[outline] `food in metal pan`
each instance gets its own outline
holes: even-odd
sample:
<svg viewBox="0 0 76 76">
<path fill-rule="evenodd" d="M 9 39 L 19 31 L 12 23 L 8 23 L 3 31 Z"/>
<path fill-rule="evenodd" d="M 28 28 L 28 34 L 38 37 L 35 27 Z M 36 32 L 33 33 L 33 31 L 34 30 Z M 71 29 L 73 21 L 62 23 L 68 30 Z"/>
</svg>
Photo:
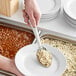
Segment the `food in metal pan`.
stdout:
<svg viewBox="0 0 76 76">
<path fill-rule="evenodd" d="M 47 37 L 41 39 L 41 42 L 44 43 L 49 44 L 49 45 L 54 47 L 58 49 L 59 49 L 59 51 L 63 53 L 67 61 L 67 67 L 66 71 L 61 75 L 64 76 L 76 76 L 76 44 L 74 42 L 74 44 L 70 42 L 68 42 L 61 40 L 53 38 L 47 36 Z"/>
<path fill-rule="evenodd" d="M 11 58 L 11 59 L 14 58 L 15 55 L 18 50 L 24 46 L 28 45 L 28 44 L 31 44 L 33 42 L 34 39 L 34 35 L 31 33 L 26 31 L 20 31 L 20 30 L 17 30 L 12 28 L 4 27 L 4 26 L 12 26 L 10 24 L 5 24 L 5 23 L 3 23 L 3 26 L 0 26 L 0 54 L 6 57 Z M 1 25 L 2 25 L 2 24 Z"/>
</svg>

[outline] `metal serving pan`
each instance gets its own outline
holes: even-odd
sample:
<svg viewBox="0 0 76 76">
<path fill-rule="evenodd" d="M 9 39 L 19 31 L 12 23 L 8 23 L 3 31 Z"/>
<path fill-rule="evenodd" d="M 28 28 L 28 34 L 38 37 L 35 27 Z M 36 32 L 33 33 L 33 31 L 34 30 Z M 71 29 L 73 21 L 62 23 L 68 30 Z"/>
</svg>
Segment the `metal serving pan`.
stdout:
<svg viewBox="0 0 76 76">
<path fill-rule="evenodd" d="M 61 40 L 66 42 L 70 42 L 74 44 L 76 44 L 76 41 L 75 41 L 71 39 L 66 38 L 58 36 L 55 35 L 48 31 L 41 31 L 40 36 L 41 38 L 50 37 L 54 39 L 56 39 Z"/>
<path fill-rule="evenodd" d="M 23 27 L 21 27 L 24 25 L 17 23 L 16 22 L 14 26 L 14 23 L 8 23 L 4 21 L 5 22 L 1 21 L 3 22 L 0 21 L 0 26 L 3 26 L 15 29 L 23 31 L 29 32 L 33 34 L 33 32 L 31 28 L 27 26 Z M 39 36 L 41 33 L 41 31 L 38 27 Z M 34 39 L 33 43 L 35 43 L 36 39 Z M 4 25 L 4 23 L 8 24 L 9 25 Z M 18 26 L 21 25 L 22 25 L 22 26 Z M 11 25 L 11 26 L 10 27 L 10 25 Z"/>
<path fill-rule="evenodd" d="M 27 27 L 23 28 L 25 27 L 22 27 L 18 26 L 18 24 L 15 25 L 11 23 L 1 22 L 0 20 L 0 26 L 3 26 L 15 29 L 23 31 L 27 31 L 28 32 L 33 33 L 31 29 Z M 5 24 L 7 25 L 4 25 Z M 11 25 L 11 26 L 10 27 L 10 25 Z"/>
<path fill-rule="evenodd" d="M 18 30 L 29 32 L 33 34 L 32 30 L 28 28 L 18 27 L 20 26 L 16 25 L 15 26 L 12 24 L 11 24 L 0 22 L 0 26 L 2 26 L 12 28 Z M 0 69 L 0 76 L 16 76 L 16 75 L 10 72 Z M 35 41 L 31 42 L 34 43 L 34 42 Z M 4 25 L 5 24 L 7 25 Z M 11 26 L 10 27 L 10 25 L 11 25 Z"/>
<path fill-rule="evenodd" d="M 0 76 L 18 76 L 10 72 L 3 70 L 0 69 Z"/>
<path fill-rule="evenodd" d="M 71 40 L 63 38 L 53 35 L 48 32 L 41 32 L 40 36 L 41 38 L 41 42 L 44 43 L 49 44 L 49 45 L 54 47 L 58 49 L 59 49 L 60 52 L 63 53 L 64 57 L 65 56 L 67 63 L 67 67 L 65 71 L 62 75 L 63 76 L 70 76 L 68 75 L 75 76 L 76 74 L 75 70 L 76 72 L 76 64 L 75 66 L 76 62 L 76 41 Z M 44 40 L 43 41 L 43 39 L 44 39 Z M 45 40 L 47 41 L 44 41 Z M 48 41 L 49 40 L 51 41 Z M 36 41 L 35 40 L 35 42 L 36 42 Z"/>
<path fill-rule="evenodd" d="M 66 38 L 58 36 L 55 35 L 55 34 L 45 30 L 41 30 L 40 32 L 39 30 L 39 34 L 41 39 L 44 38 L 51 38 L 63 41 L 68 42 L 75 44 L 76 44 L 76 41 L 71 39 Z M 35 39 L 34 42 L 35 43 L 38 41 Z"/>
</svg>

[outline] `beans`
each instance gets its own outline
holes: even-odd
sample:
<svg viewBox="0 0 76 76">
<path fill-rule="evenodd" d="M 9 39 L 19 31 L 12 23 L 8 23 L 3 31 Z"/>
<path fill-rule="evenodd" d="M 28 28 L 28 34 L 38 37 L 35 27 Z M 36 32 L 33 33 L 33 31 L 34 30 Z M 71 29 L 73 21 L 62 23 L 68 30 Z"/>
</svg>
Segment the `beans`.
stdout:
<svg viewBox="0 0 76 76">
<path fill-rule="evenodd" d="M 24 31 L 26 32 L 18 30 L 16 30 L 11 28 L 3 27 L 6 26 L 7 25 L 8 27 L 8 24 L 3 24 L 4 26 L 0 26 L 0 54 L 9 58 L 14 58 L 15 55 L 17 51 L 21 48 L 26 45 L 31 44 L 34 39 L 34 35 L 31 33 Z M 11 25 L 10 24 L 10 26 L 11 26 Z"/>
</svg>

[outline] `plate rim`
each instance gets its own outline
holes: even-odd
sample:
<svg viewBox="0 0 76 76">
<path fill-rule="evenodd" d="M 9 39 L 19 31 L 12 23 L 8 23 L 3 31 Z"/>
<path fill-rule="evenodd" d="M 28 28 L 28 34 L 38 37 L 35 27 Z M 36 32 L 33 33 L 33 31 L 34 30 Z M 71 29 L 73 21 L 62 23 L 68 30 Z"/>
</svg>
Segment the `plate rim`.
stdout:
<svg viewBox="0 0 76 76">
<path fill-rule="evenodd" d="M 76 22 L 74 22 L 67 16 L 65 12 L 63 13 L 64 17 L 64 18 L 69 25 L 73 28 L 76 28 Z"/>
<path fill-rule="evenodd" d="M 61 0 L 54 0 L 55 6 L 51 11 L 52 12 L 49 12 L 45 14 L 44 13 L 41 15 L 53 15 L 59 11 L 61 7 Z"/>
<path fill-rule="evenodd" d="M 71 0 L 69 1 L 68 1 L 65 3 L 63 8 L 66 14 L 74 20 L 76 20 L 76 17 L 73 16 L 69 13 L 67 8 L 68 4 L 76 0 Z"/>
</svg>

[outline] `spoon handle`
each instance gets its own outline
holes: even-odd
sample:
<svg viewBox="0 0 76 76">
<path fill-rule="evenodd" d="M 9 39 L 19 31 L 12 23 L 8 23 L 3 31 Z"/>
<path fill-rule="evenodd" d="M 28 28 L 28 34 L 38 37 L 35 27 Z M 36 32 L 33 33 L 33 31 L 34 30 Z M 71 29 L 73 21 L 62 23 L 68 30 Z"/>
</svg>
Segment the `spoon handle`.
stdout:
<svg viewBox="0 0 76 76">
<path fill-rule="evenodd" d="M 39 35 L 37 27 L 34 27 L 32 26 L 30 21 L 29 20 L 30 24 L 30 25 L 32 29 L 37 40 L 37 41 L 39 48 L 41 48 L 41 44 Z"/>
<path fill-rule="evenodd" d="M 39 35 L 37 27 L 33 27 L 33 30 L 38 43 L 38 44 L 41 49 L 41 44 Z"/>
</svg>

